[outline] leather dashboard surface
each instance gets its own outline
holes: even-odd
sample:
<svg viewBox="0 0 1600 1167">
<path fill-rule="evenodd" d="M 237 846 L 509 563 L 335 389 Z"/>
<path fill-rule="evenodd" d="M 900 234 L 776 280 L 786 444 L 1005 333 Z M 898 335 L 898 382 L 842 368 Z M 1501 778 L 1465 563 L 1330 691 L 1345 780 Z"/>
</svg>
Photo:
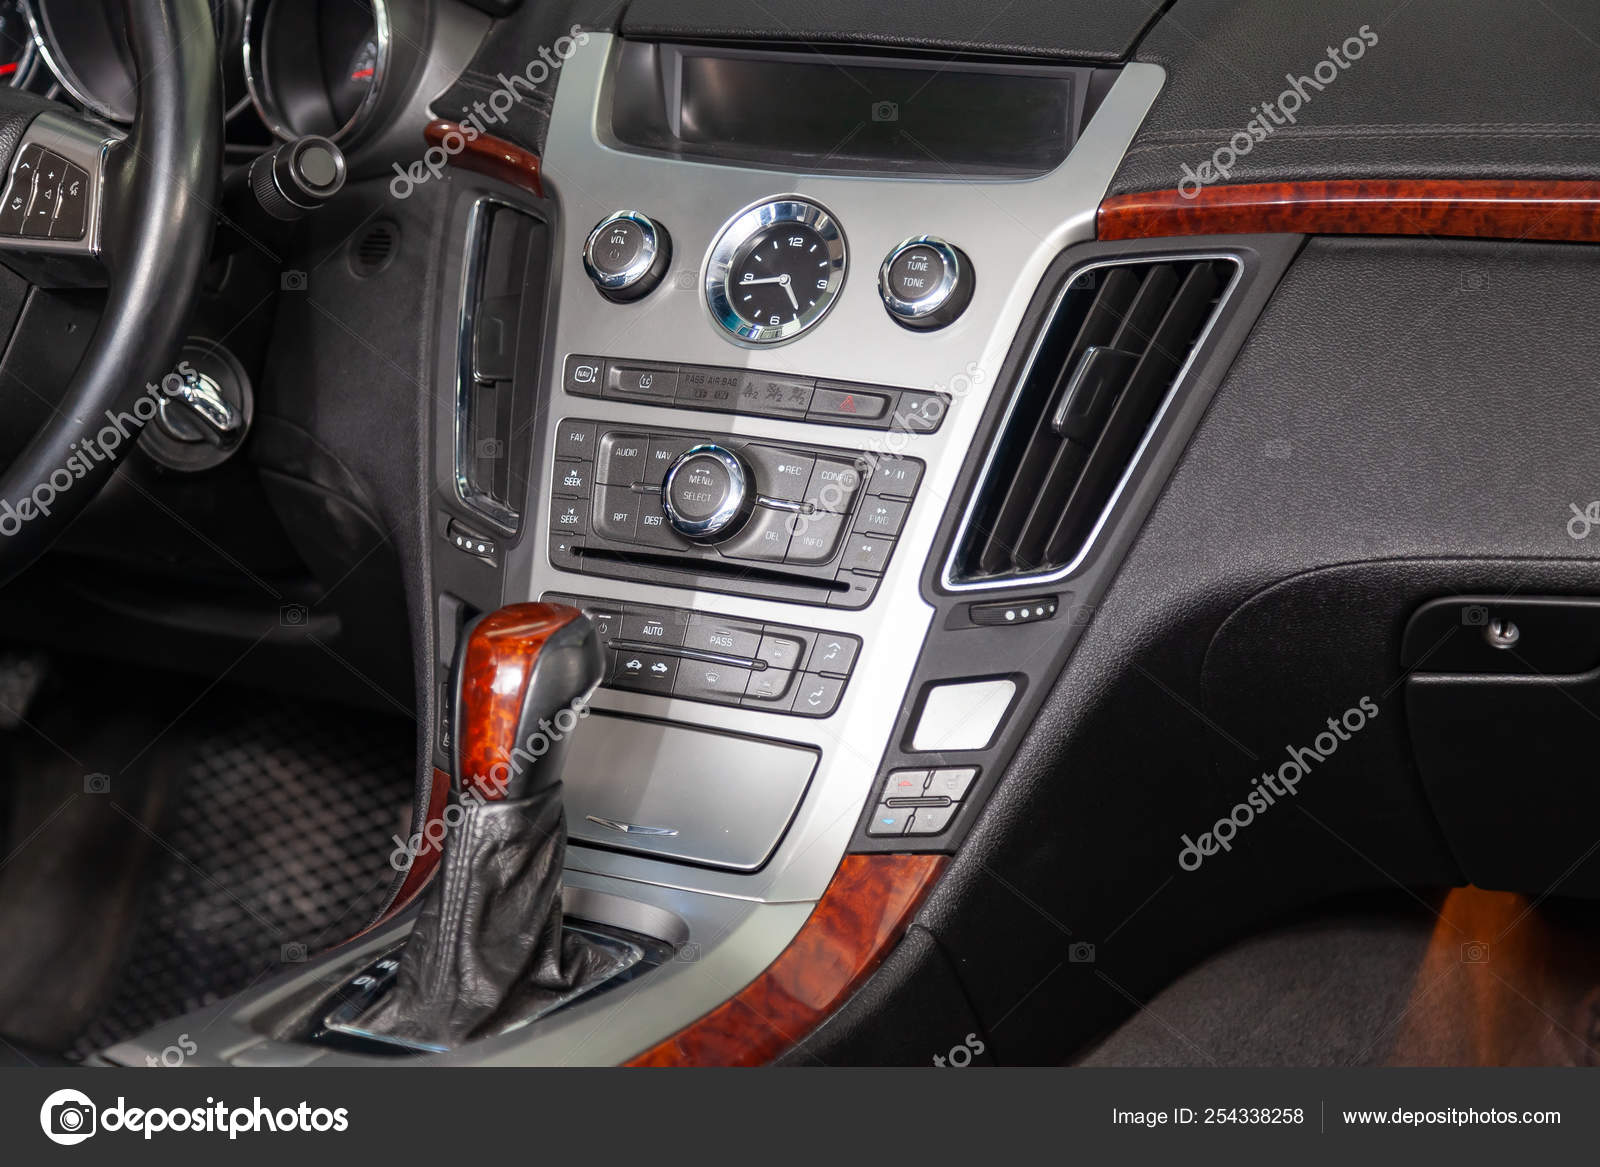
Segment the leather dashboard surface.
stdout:
<svg viewBox="0 0 1600 1167">
<path fill-rule="evenodd" d="M 1600 90 L 1594 83 L 1600 9 L 1584 0 L 1542 0 L 1527 4 L 1490 0 L 1327 0 L 1311 7 L 1273 0 L 1178 0 L 1145 37 L 1134 57 L 1167 69 L 1167 83 L 1112 183 L 1111 193 L 1179 187 L 1186 165 L 1196 169 L 1241 132 L 1249 142 L 1220 181 L 1236 183 L 1364 178 L 1589 178 L 1600 172 Z M 1303 76 L 1310 78 L 1286 104 L 1293 123 L 1251 128 L 1264 103 L 1273 102 Z M 1369 44 L 1342 69 L 1327 55 L 1365 28 Z"/>
</svg>

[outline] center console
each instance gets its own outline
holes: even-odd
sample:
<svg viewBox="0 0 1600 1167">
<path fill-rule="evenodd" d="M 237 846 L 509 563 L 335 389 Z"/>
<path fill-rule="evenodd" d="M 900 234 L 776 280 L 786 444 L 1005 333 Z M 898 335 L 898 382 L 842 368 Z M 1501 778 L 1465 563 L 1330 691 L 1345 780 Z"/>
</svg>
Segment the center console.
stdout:
<svg viewBox="0 0 1600 1167">
<path fill-rule="evenodd" d="M 935 540 L 1032 296 L 1065 246 L 1093 238 L 1095 209 L 1163 78 L 1156 68 L 958 68 L 947 90 L 923 63 L 851 58 L 825 68 L 827 123 L 859 131 L 834 144 L 788 116 L 776 85 L 816 83 L 815 57 L 627 44 L 594 32 L 563 62 L 541 170 L 546 201 L 489 179 L 458 174 L 444 236 L 451 259 L 435 431 L 434 564 L 437 687 L 462 626 L 477 611 L 528 599 L 583 607 L 607 644 L 607 670 L 567 760 L 567 914 L 663 941 L 679 953 L 631 985 L 439 1060 L 617 1064 L 701 1017 L 764 971 L 796 935 L 850 848 L 946 840 L 978 814 L 983 773 L 959 753 L 1004 718 L 1018 686 L 985 676 L 913 693 L 913 676 L 935 611 L 922 590 Z M 304 986 L 288 975 L 226 1022 L 254 1034 Z M 1034 94 L 1031 146 L 982 109 Z M 402 919 L 334 954 L 357 968 L 407 927 Z M 436 766 L 449 766 L 449 722 L 440 687 L 431 745 Z M 900 739 L 895 726 L 914 701 L 925 725 Z M 764 108 L 776 119 L 765 142 L 748 118 Z M 861 84 L 833 84 L 842 68 Z"/>
</svg>

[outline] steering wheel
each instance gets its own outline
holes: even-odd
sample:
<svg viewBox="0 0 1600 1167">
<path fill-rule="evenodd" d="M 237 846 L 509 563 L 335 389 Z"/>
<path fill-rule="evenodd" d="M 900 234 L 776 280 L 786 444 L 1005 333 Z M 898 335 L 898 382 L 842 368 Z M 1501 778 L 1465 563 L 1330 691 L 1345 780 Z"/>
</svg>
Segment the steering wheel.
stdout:
<svg viewBox="0 0 1600 1167">
<path fill-rule="evenodd" d="M 10 465 L 0 470 L 0 583 L 30 564 L 106 483 L 157 405 L 150 388 L 169 384 L 210 248 L 221 169 L 222 115 L 221 79 L 209 0 L 124 0 L 123 11 L 137 76 L 137 113 L 126 139 L 106 125 L 23 91 L 0 88 L 0 154 L 7 196 L 0 208 L 0 260 L 38 286 L 105 283 L 108 292 L 100 321 L 49 419 Z"/>
</svg>

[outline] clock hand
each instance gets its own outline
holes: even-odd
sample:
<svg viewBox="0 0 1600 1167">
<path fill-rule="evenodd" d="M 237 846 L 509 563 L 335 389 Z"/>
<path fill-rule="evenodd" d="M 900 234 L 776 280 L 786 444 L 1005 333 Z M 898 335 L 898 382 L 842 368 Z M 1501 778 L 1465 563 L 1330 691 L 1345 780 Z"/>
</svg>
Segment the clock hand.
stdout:
<svg viewBox="0 0 1600 1167">
<path fill-rule="evenodd" d="M 782 283 L 788 278 L 785 276 L 776 276 L 757 279 L 743 279 L 739 281 L 741 286 L 772 283 Z"/>
<path fill-rule="evenodd" d="M 779 279 L 780 285 L 786 293 L 794 310 L 798 311 L 798 302 L 792 287 L 792 283 L 788 275 L 784 274 Z"/>
</svg>

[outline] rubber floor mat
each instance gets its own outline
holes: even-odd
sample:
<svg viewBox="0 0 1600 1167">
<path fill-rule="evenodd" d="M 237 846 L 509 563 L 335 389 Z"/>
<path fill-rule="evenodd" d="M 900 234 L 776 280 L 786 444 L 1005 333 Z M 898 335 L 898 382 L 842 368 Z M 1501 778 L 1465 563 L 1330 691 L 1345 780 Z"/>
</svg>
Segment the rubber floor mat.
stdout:
<svg viewBox="0 0 1600 1167">
<path fill-rule="evenodd" d="M 195 740 L 176 799 L 159 835 L 155 871 L 147 884 L 126 967 L 108 1003 L 76 1039 L 68 1055 L 80 1058 L 163 1021 L 241 991 L 284 967 L 346 939 L 367 922 L 390 884 L 391 835 L 408 831 L 413 787 L 414 725 L 402 719 L 338 707 L 295 704 L 270 696 L 234 696 L 220 708 L 210 701 L 185 719 Z"/>
</svg>

